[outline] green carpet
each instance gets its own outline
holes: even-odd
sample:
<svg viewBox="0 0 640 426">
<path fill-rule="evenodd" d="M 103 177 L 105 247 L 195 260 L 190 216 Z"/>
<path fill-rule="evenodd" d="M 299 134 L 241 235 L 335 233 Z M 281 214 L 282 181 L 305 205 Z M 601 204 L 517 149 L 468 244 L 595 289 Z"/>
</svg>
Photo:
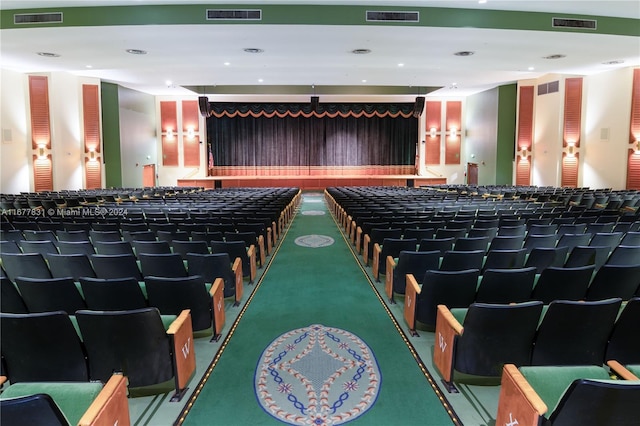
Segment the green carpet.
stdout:
<svg viewBox="0 0 640 426">
<path fill-rule="evenodd" d="M 316 324 L 343 329 L 358 336 L 371 348 L 378 362 L 382 378 L 378 398 L 371 409 L 350 423 L 366 425 L 449 425 L 453 423 L 431 387 L 377 296 L 322 201 L 323 197 L 318 193 L 304 196 L 301 208 L 258 286 L 242 317 L 194 403 L 186 409 L 185 425 L 266 425 L 283 423 L 265 412 L 257 400 L 254 389 L 254 372 L 263 352 L 278 336 L 291 330 Z M 335 239 L 332 246 L 316 248 L 301 247 L 295 244 L 296 238 L 305 235 L 321 235 Z M 300 214 L 306 211 L 326 214 Z"/>
</svg>

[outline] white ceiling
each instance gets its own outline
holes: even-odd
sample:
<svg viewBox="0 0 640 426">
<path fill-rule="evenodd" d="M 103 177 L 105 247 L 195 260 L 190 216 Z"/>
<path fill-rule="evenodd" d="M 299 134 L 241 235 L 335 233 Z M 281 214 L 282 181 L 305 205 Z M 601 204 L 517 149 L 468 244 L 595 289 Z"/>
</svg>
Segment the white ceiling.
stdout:
<svg viewBox="0 0 640 426">
<path fill-rule="evenodd" d="M 443 88 L 433 93 L 442 96 L 462 96 L 499 85 L 553 73 L 586 75 L 623 67 L 640 65 L 640 38 L 597 34 L 458 28 L 291 25 L 151 25 L 96 27 L 68 27 L 1 30 L 0 35 L 0 50 L 3 68 L 25 72 L 65 71 L 78 75 L 98 78 L 155 95 L 179 95 L 193 93 L 180 86 L 254 86 L 256 93 L 261 87 L 295 85 L 314 86 L 435 86 Z M 270 1 L 274 4 L 337 4 L 456 7 L 536 11 L 640 18 L 640 1 L 488 1 L 485 5 L 474 1 L 298 1 Z M 178 3 L 174 1 L 61 1 L 1 0 L 0 9 L 39 7 L 163 4 Z M 57 59 L 38 56 L 35 52 L 52 52 L 60 55 Z M 360 48 L 371 49 L 371 54 L 355 55 L 350 51 Z M 147 55 L 126 54 L 125 49 L 143 49 Z M 244 53 L 243 48 L 260 48 L 265 52 L 258 54 Z M 454 56 L 457 51 L 474 51 L 474 55 L 466 57 Z M 554 54 L 565 54 L 564 58 L 552 60 L 542 58 Z M 212 1 L 188 1 L 210 5 L 228 3 Z M 262 2 L 235 0 L 233 4 L 258 4 Z M 610 61 L 625 61 L 617 65 L 603 64 Z"/>
</svg>

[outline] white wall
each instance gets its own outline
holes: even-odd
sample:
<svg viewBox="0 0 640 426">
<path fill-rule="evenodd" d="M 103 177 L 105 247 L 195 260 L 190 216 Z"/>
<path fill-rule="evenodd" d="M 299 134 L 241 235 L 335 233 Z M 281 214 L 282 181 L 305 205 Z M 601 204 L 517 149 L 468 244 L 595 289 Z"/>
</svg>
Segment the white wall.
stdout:
<svg viewBox="0 0 640 426">
<path fill-rule="evenodd" d="M 601 188 L 624 189 L 626 185 L 627 153 L 629 146 L 629 127 L 630 121 L 633 68 L 626 68 L 587 77 L 582 98 L 587 98 L 584 104 L 583 123 L 583 143 L 581 149 L 583 157 L 583 176 L 582 185 L 594 188 Z"/>
<path fill-rule="evenodd" d="M 466 167 L 467 162 L 478 163 L 478 185 L 485 185 L 495 184 L 496 180 L 497 155 L 498 95 L 498 89 L 496 88 L 469 96 L 466 100 L 466 114 L 464 118 L 466 133 L 462 154 L 461 163 Z"/>
<path fill-rule="evenodd" d="M 28 119 L 28 101 L 27 78 L 25 74 L 0 69 L 0 85 L 2 89 L 0 108 L 0 127 L 1 131 L 0 138 L 0 192 L 8 194 L 31 191 L 33 178 L 29 165 L 28 154 L 31 150 L 30 135 L 28 130 L 30 126 Z"/>
<path fill-rule="evenodd" d="M 562 146 L 564 91 L 564 77 L 557 75 L 548 75 L 536 81 L 534 87 L 534 134 L 533 151 L 532 184 L 539 186 L 560 186 L 561 170 Z M 559 80 L 559 92 L 537 96 L 537 85 L 549 82 Z"/>
</svg>

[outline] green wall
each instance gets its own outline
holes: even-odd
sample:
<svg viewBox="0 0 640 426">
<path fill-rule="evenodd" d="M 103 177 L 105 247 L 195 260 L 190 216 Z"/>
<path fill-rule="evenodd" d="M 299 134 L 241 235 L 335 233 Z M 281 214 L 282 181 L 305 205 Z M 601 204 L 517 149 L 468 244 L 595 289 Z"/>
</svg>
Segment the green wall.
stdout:
<svg viewBox="0 0 640 426">
<path fill-rule="evenodd" d="M 497 140 L 496 167 L 496 185 L 511 185 L 513 178 L 513 161 L 515 153 L 516 113 L 517 84 L 511 84 L 498 87 L 498 117 Z"/>
<path fill-rule="evenodd" d="M 119 109 L 118 85 L 115 84 L 102 82 L 101 87 L 102 113 L 102 131 L 104 155 L 105 173 L 105 187 L 122 187 L 122 170 L 120 140 Z"/>
</svg>

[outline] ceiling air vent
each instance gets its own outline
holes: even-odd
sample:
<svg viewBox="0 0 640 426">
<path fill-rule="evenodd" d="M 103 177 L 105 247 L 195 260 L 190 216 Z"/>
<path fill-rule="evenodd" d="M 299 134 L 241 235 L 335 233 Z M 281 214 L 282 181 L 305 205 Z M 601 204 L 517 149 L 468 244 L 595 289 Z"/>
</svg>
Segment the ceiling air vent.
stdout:
<svg viewBox="0 0 640 426">
<path fill-rule="evenodd" d="M 50 12 L 48 13 L 34 13 L 14 14 L 14 24 L 28 24 L 51 23 L 63 23 L 63 12 Z"/>
<path fill-rule="evenodd" d="M 419 12 L 415 11 L 366 11 L 366 21 L 381 22 L 419 22 Z"/>
<path fill-rule="evenodd" d="M 586 29 L 597 30 L 597 21 L 595 20 L 578 19 L 568 18 L 552 18 L 552 28 L 567 28 L 582 29 Z"/>
<path fill-rule="evenodd" d="M 258 20 L 258 21 L 262 19 L 262 9 L 206 9 L 206 19 L 209 20 Z"/>
</svg>

